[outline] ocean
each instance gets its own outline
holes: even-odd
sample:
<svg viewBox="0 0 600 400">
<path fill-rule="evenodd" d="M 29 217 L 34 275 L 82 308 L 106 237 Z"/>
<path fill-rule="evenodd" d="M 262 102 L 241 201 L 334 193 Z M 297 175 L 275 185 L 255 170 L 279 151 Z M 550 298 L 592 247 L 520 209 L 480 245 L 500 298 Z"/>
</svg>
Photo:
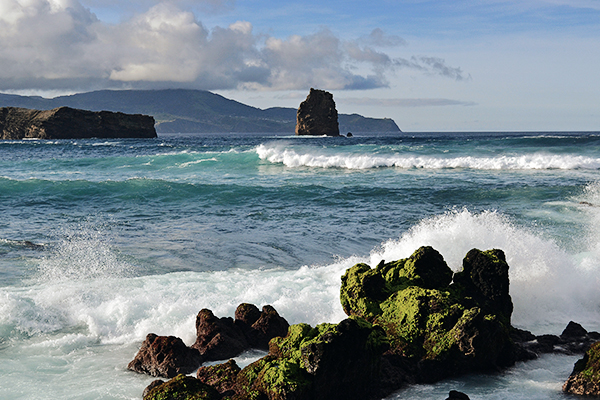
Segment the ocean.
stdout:
<svg viewBox="0 0 600 400">
<path fill-rule="evenodd" d="M 420 246 L 429 245 L 438 250 L 452 269 L 460 270 L 463 256 L 472 248 L 504 250 L 510 269 L 510 291 L 514 304 L 513 325 L 537 333 L 559 334 L 571 319 L 591 330 L 600 330 L 600 133 L 429 133 L 355 134 L 353 138 L 301 137 L 267 134 L 161 135 L 155 140 L 44 140 L 0 141 L 0 399 L 141 399 L 142 390 L 155 378 L 126 370 L 147 333 L 179 336 L 190 346 L 195 340 L 195 315 L 203 308 L 209 308 L 218 316 L 232 316 L 237 305 L 243 302 L 273 306 L 291 323 L 338 322 L 345 318 L 339 300 L 340 279 L 345 270 L 359 262 L 375 264 L 407 257 Z M 473 399 L 564 399 L 560 389 L 578 356 L 547 355 L 494 375 L 472 375 L 429 385 L 407 386 L 388 399 L 445 399 L 450 389 L 463 391 Z M 237 358 L 243 366 L 261 354 L 252 351 Z"/>
</svg>

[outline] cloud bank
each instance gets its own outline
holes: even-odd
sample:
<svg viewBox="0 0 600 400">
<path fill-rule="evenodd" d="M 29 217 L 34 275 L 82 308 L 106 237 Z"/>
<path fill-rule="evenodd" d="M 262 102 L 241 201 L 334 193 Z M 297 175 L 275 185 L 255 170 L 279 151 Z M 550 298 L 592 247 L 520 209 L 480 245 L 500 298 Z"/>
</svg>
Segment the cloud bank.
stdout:
<svg viewBox="0 0 600 400">
<path fill-rule="evenodd" d="M 386 34 L 380 29 L 373 30 L 371 34 L 354 40 L 341 39 L 325 28 L 313 34 L 304 36 L 295 35 L 282 39 L 263 34 L 254 34 L 251 22 L 240 21 L 225 27 L 206 28 L 193 13 L 182 8 L 185 2 L 158 2 L 145 12 L 115 24 L 102 22 L 77 0 L 0 0 L 0 90 L 83 90 L 124 87 L 135 88 L 185 87 L 211 90 L 226 89 L 277 90 L 304 89 L 311 87 L 330 89 L 370 89 L 388 86 L 388 76 L 398 69 L 409 69 L 459 80 L 468 79 L 460 68 L 447 66 L 443 59 L 432 57 L 393 58 L 381 49 L 407 45 L 402 38 Z M 216 7 L 229 2 L 211 0 L 206 3 Z"/>
</svg>

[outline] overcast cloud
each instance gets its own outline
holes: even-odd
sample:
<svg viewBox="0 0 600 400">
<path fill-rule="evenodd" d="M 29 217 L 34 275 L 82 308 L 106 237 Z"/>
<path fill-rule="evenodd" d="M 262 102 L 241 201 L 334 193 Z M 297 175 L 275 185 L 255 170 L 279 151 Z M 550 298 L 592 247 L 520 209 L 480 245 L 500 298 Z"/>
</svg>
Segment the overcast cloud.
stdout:
<svg viewBox="0 0 600 400">
<path fill-rule="evenodd" d="M 384 49 L 407 45 L 400 36 L 388 35 L 381 29 L 374 29 L 370 35 L 351 40 L 341 39 L 325 27 L 311 35 L 293 35 L 284 39 L 254 33 L 251 22 L 240 21 L 225 27 L 206 28 L 191 11 L 182 9 L 189 1 L 147 1 L 149 9 L 122 22 L 111 24 L 99 20 L 91 11 L 76 0 L 0 0 L 0 90 L 83 90 L 124 87 L 139 88 L 186 87 L 211 90 L 226 89 L 275 90 L 305 89 L 312 87 L 330 89 L 369 89 L 389 86 L 388 78 L 395 70 L 405 68 L 458 80 L 466 79 L 460 67 L 447 66 L 443 59 L 426 56 L 413 56 L 406 59 L 390 57 Z M 202 5 L 215 8 L 231 6 L 233 1 L 205 0 Z M 96 0 L 104 5 L 111 2 Z"/>
</svg>

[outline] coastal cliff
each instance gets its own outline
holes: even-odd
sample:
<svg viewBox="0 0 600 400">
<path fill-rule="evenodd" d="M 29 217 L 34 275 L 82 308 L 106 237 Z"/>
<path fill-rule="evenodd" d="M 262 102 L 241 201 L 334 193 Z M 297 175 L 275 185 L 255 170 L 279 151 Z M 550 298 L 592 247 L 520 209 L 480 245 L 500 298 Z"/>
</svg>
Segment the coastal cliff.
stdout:
<svg viewBox="0 0 600 400">
<path fill-rule="evenodd" d="M 61 107 L 50 110 L 36 110 L 12 107 L 0 108 L 0 140 L 18 140 L 26 138 L 45 139 L 71 139 L 94 138 L 153 138 L 157 136 L 154 126 L 155 122 L 153 117 L 139 114 L 135 115 L 105 111 L 94 112 L 66 107 Z"/>
</svg>

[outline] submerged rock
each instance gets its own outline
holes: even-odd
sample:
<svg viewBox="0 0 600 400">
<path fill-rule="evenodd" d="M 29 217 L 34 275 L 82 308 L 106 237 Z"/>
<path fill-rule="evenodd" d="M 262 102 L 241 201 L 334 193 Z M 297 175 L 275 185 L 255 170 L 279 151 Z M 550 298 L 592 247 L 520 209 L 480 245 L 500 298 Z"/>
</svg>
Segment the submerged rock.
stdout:
<svg viewBox="0 0 600 400">
<path fill-rule="evenodd" d="M 150 116 L 137 114 L 133 115 L 116 112 L 103 111 L 97 112 L 75 109 L 67 107 L 61 107 L 50 110 L 35 110 L 12 107 L 0 108 L 0 140 L 20 140 L 26 138 L 49 139 L 111 138 L 153 138 L 157 137 L 154 118 Z"/>
<path fill-rule="evenodd" d="M 589 350 L 585 353 L 584 357 L 575 363 L 573 371 L 568 379 L 563 386 L 563 391 L 569 393 L 580 395 L 592 396 L 596 396 L 600 395 L 600 341 L 591 346 Z"/>
<path fill-rule="evenodd" d="M 328 92 L 311 88 L 306 100 L 301 103 L 297 112 L 297 119 L 295 131 L 296 135 L 331 136 L 340 136 L 338 118 L 338 114 L 332 94 Z"/>
<path fill-rule="evenodd" d="M 200 366 L 202 359 L 198 351 L 190 348 L 185 345 L 181 339 L 173 336 L 158 336 L 151 333 L 146 338 L 136 356 L 128 365 L 128 369 L 158 377 L 172 378 L 180 374 L 187 374 L 193 372 Z"/>
</svg>

